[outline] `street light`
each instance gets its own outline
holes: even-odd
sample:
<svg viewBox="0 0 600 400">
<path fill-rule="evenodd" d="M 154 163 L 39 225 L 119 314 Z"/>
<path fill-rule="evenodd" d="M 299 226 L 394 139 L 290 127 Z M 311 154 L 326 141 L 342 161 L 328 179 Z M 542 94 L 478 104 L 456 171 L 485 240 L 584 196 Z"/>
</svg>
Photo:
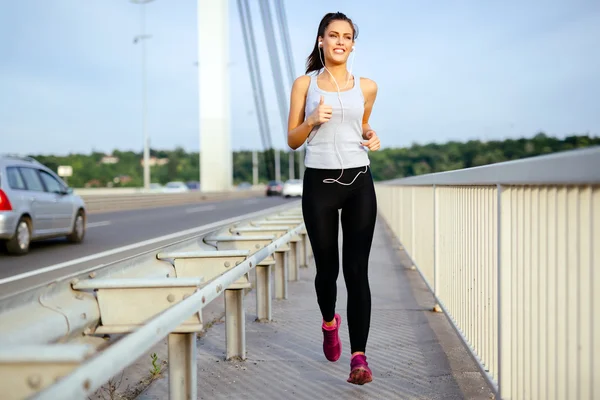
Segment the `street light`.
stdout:
<svg viewBox="0 0 600 400">
<path fill-rule="evenodd" d="M 146 93 L 146 61 L 145 40 L 151 38 L 151 35 L 145 34 L 145 4 L 154 0 L 129 0 L 133 3 L 142 5 L 141 10 L 141 34 L 134 37 L 133 42 L 134 44 L 141 43 L 142 47 L 142 122 L 144 141 L 143 164 L 144 188 L 149 190 L 150 184 L 149 146 L 149 139 L 147 131 L 147 116 Z"/>
</svg>

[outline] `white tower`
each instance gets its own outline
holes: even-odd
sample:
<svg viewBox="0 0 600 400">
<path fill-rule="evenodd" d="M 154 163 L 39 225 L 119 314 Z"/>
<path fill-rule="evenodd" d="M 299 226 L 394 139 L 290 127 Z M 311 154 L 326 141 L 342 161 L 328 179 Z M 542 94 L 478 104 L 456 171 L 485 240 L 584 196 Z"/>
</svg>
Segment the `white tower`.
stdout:
<svg viewBox="0 0 600 400">
<path fill-rule="evenodd" d="M 198 0 L 198 48 L 200 141 L 200 182 L 202 191 L 209 192 L 230 190 L 232 186 L 232 156 L 230 140 L 229 77 L 228 57 L 229 53 L 228 32 L 228 1 L 220 0 Z"/>
</svg>

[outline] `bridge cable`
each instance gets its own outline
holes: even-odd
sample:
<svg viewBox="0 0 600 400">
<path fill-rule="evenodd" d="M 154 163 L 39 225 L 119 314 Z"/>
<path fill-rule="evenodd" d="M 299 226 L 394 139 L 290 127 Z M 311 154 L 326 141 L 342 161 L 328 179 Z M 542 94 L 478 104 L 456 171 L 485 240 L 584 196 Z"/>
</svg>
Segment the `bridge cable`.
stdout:
<svg viewBox="0 0 600 400">
<path fill-rule="evenodd" d="M 294 63 L 288 26 L 288 23 L 283 0 L 274 0 L 276 13 L 279 25 L 280 36 L 284 53 L 284 58 L 289 80 L 289 85 L 290 91 L 296 76 L 294 67 Z M 299 178 L 302 178 L 304 167 L 304 145 L 297 152 L 298 154 Z"/>
<path fill-rule="evenodd" d="M 268 150 L 272 148 L 272 143 L 270 129 L 267 116 L 262 82 L 252 23 L 252 17 L 247 0 L 237 0 L 237 4 L 242 28 L 242 33 L 252 85 L 259 129 L 264 150 L 267 175 L 269 180 L 274 179 L 272 154 Z"/>
<path fill-rule="evenodd" d="M 288 110 L 287 103 L 287 97 L 284 89 L 278 49 L 275 39 L 275 34 L 271 17 L 270 0 L 258 1 L 261 11 L 264 31 L 266 39 L 271 67 L 272 74 L 274 79 L 275 90 L 278 102 L 283 134 L 285 143 L 287 144 L 287 114 Z M 289 165 L 290 170 L 289 175 L 290 179 L 294 177 L 294 154 L 291 150 L 289 153 L 290 160 Z"/>
</svg>

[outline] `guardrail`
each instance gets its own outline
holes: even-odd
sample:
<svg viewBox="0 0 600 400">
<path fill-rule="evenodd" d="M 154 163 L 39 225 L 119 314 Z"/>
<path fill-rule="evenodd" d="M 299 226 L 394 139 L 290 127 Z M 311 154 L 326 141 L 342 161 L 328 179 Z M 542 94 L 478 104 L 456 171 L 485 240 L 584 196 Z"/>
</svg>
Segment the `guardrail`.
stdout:
<svg viewBox="0 0 600 400">
<path fill-rule="evenodd" d="M 252 287 L 250 272 L 255 270 L 257 320 L 271 321 L 271 298 L 286 299 L 288 281 L 298 280 L 298 267 L 306 264 L 311 254 L 300 210 L 296 202 L 278 208 L 270 214 L 258 213 L 200 236 L 145 254 L 114 263 L 91 272 L 81 273 L 0 301 L 0 384 L 4 399 L 84 399 L 162 340 L 168 337 L 170 399 L 197 399 L 197 385 L 196 334 L 203 330 L 202 309 L 219 296 L 224 295 L 226 330 L 226 358 L 246 359 L 244 293 Z M 107 334 L 125 334 L 123 338 L 109 344 L 101 338 Z M 275 296 L 271 294 L 272 271 L 274 276 Z"/>
<path fill-rule="evenodd" d="M 80 194 L 86 204 L 87 211 L 90 213 L 97 212 L 105 212 L 121 210 L 126 210 L 190 204 L 201 202 L 248 198 L 264 195 L 264 191 L 258 190 L 241 190 L 239 191 L 217 192 L 204 192 L 196 191 L 180 193 L 163 193 L 157 192 L 137 193 L 93 194 Z"/>
<path fill-rule="evenodd" d="M 600 290 L 600 154 L 600 147 L 561 153 L 463 170 L 432 174 L 385 182 L 376 185 L 380 212 L 411 258 L 436 299 L 436 309 L 444 310 L 500 399 L 585 399 L 600 398 Z"/>
</svg>

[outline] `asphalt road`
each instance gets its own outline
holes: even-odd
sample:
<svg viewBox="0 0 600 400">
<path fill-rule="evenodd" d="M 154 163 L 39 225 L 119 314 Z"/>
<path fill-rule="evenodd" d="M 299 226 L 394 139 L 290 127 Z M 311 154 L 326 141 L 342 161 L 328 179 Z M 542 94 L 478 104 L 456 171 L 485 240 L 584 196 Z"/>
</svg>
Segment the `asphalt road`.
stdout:
<svg viewBox="0 0 600 400">
<path fill-rule="evenodd" d="M 147 251 L 186 237 L 177 235 L 185 231 L 231 218 L 285 204 L 291 201 L 278 197 L 258 197 L 215 202 L 211 202 L 137 210 L 93 214 L 88 216 L 87 230 L 84 242 L 79 244 L 72 244 L 61 238 L 32 243 L 29 254 L 22 256 L 10 256 L 5 253 L 0 253 L 0 296 L 15 292 L 103 264 Z"/>
</svg>

